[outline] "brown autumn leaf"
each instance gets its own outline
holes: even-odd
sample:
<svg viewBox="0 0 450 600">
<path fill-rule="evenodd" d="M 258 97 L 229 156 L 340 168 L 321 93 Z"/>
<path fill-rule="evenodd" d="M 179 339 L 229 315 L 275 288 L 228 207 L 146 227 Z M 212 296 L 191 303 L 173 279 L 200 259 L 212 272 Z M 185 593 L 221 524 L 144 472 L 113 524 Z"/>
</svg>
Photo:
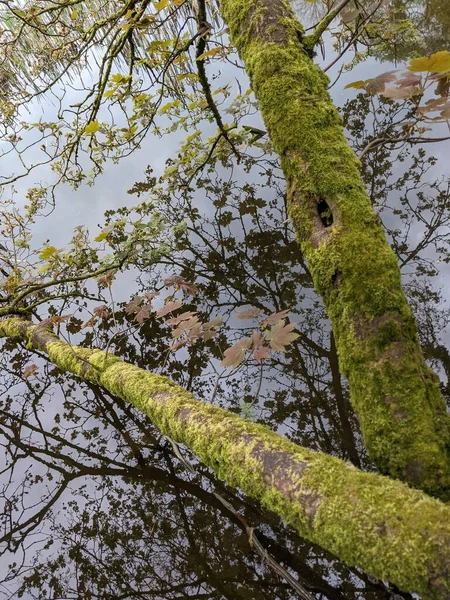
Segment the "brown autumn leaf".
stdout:
<svg viewBox="0 0 450 600">
<path fill-rule="evenodd" d="M 266 346 L 262 346 L 255 351 L 253 355 L 254 359 L 259 363 L 261 363 L 264 359 L 269 357 L 270 355 L 270 348 Z"/>
<path fill-rule="evenodd" d="M 245 358 L 246 352 L 251 346 L 252 342 L 250 338 L 244 338 L 239 340 L 231 347 L 225 350 L 223 359 L 220 366 L 226 367 L 230 367 L 235 368 L 241 364 Z"/>
<path fill-rule="evenodd" d="M 178 309 L 179 308 L 183 305 L 183 300 L 179 299 L 180 300 L 171 301 L 167 302 L 161 309 L 157 310 L 158 311 L 156 313 L 158 317 L 162 317 L 173 311 Z"/>
<path fill-rule="evenodd" d="M 61 323 L 69 320 L 73 315 L 71 314 L 68 314 L 64 315 L 52 315 L 50 318 L 51 322 L 55 325 L 57 325 Z"/>
<path fill-rule="evenodd" d="M 110 271 L 101 277 L 97 278 L 97 284 L 100 286 L 104 286 L 109 288 L 111 285 L 115 275 L 114 272 Z"/>
<path fill-rule="evenodd" d="M 263 326 L 267 326 L 272 325 L 285 318 L 289 313 L 291 309 L 286 309 L 279 312 L 270 315 L 260 324 Z"/>
<path fill-rule="evenodd" d="M 172 326 L 176 326 L 183 321 L 189 320 L 190 319 L 197 314 L 193 311 L 186 311 L 175 317 L 171 317 L 164 322 Z"/>
<path fill-rule="evenodd" d="M 38 366 L 35 364 L 30 364 L 25 367 L 23 371 L 23 376 L 26 380 L 27 379 L 34 375 L 38 370 Z"/>
<path fill-rule="evenodd" d="M 284 352 L 289 344 L 299 337 L 299 334 L 292 332 L 296 325 L 297 324 L 293 323 L 286 324 L 284 320 L 281 320 L 275 324 L 268 333 L 268 339 L 270 347 L 274 350 Z"/>
<path fill-rule="evenodd" d="M 131 300 L 125 307 L 125 311 L 128 315 L 133 314 L 139 311 L 141 305 L 144 299 L 144 298 L 138 295 L 135 295 Z"/>
<path fill-rule="evenodd" d="M 180 289 L 188 295 L 195 296 L 199 291 L 197 286 L 191 282 L 184 280 L 182 277 L 175 275 L 169 277 L 164 280 L 164 284 L 166 287 L 173 286 L 176 290 Z"/>
<path fill-rule="evenodd" d="M 434 98 L 436 99 L 431 99 L 425 102 L 425 104 L 417 108 L 416 112 L 419 114 L 424 115 L 430 112 L 439 110 L 440 111 L 444 109 L 446 102 L 446 98 Z"/>
<path fill-rule="evenodd" d="M 407 86 L 398 88 L 392 87 L 388 87 L 383 91 L 381 93 L 382 96 L 393 100 L 401 100 L 410 98 L 420 93 L 420 91 L 417 87 L 411 86 Z"/>
<path fill-rule="evenodd" d="M 448 77 L 444 77 L 446 78 L 441 78 L 438 82 L 435 93 L 443 98 L 447 99 L 450 88 L 450 78 Z"/>
<path fill-rule="evenodd" d="M 177 328 L 172 332 L 172 338 L 176 338 L 180 337 L 183 333 L 194 328 L 196 325 L 200 323 L 198 318 L 197 316 L 193 316 L 192 318 L 181 322 Z"/>
<path fill-rule="evenodd" d="M 235 313 L 236 318 L 242 320 L 251 319 L 257 317 L 262 314 L 263 311 L 255 307 L 251 307 L 251 308 L 240 311 Z"/>
<path fill-rule="evenodd" d="M 204 324 L 203 323 L 203 328 L 204 330 L 217 329 L 223 322 L 223 316 L 219 316 L 217 317 L 211 321 Z"/>
<path fill-rule="evenodd" d="M 150 317 L 150 314 L 153 310 L 151 305 L 143 305 L 139 310 L 135 316 L 135 321 L 141 324 Z"/>
<path fill-rule="evenodd" d="M 450 104 L 449 106 L 442 111 L 441 110 L 440 116 L 444 119 L 450 119 Z"/>
<path fill-rule="evenodd" d="M 379 93 L 383 92 L 387 83 L 395 81 L 398 78 L 394 75 L 395 71 L 389 71 L 379 75 L 372 79 L 366 84 L 365 88 L 368 93 L 372 95 L 381 94 Z"/>
<path fill-rule="evenodd" d="M 159 296 L 159 292 L 150 292 L 145 294 L 144 293 L 144 298 L 151 301 L 154 298 Z"/>
<path fill-rule="evenodd" d="M 94 315 L 98 317 L 103 320 L 107 319 L 109 316 L 110 312 L 106 305 L 100 305 L 102 306 L 95 307 L 93 311 Z"/>
<path fill-rule="evenodd" d="M 169 349 L 170 351 L 174 352 L 182 347 L 187 346 L 185 345 L 189 344 L 189 340 L 186 338 L 179 340 L 171 345 Z"/>
<path fill-rule="evenodd" d="M 187 339 L 191 342 L 202 337 L 203 336 L 202 327 L 201 323 L 199 322 L 193 326 L 188 332 Z"/>
<path fill-rule="evenodd" d="M 264 343 L 264 339 L 263 337 L 259 331 L 255 330 L 252 334 L 251 336 L 252 344 L 252 349 L 256 349 L 256 350 L 262 347 Z"/>
<path fill-rule="evenodd" d="M 412 72 L 404 72 L 401 77 L 397 79 L 397 85 L 400 87 L 419 86 L 422 81 L 422 77 Z"/>
</svg>

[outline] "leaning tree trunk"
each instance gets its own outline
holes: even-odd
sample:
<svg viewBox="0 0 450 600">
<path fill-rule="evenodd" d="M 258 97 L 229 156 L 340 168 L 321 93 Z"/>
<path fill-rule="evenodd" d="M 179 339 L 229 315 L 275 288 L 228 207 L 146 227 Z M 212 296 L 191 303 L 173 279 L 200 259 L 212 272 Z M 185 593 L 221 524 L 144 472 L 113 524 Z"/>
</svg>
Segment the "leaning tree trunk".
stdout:
<svg viewBox="0 0 450 600">
<path fill-rule="evenodd" d="M 376 577 L 390 581 L 406 591 L 417 592 L 428 598 L 441 599 L 450 597 L 450 507 L 398 482 L 374 473 L 364 473 L 342 460 L 297 446 L 263 426 L 249 422 L 227 411 L 197 400 L 189 393 L 166 378 L 131 365 L 108 353 L 69 345 L 43 326 L 15 318 L 0 320 L 0 336 L 27 342 L 27 347 L 41 350 L 61 369 L 102 387 L 144 412 L 162 433 L 187 446 L 222 479 L 234 487 L 238 487 L 276 513 L 305 537 L 332 552 L 349 566 L 357 565 Z"/>
<path fill-rule="evenodd" d="M 332 323 L 342 373 L 348 378 L 353 406 L 358 415 L 367 449 L 381 472 L 403 480 L 442 498 L 450 498 L 450 423 L 435 374 L 426 366 L 418 339 L 415 320 L 402 290 L 397 260 L 385 237 L 382 226 L 370 202 L 360 176 L 360 164 L 345 139 L 340 117 L 327 91 L 328 79 L 311 58 L 314 35 L 305 37 L 286 0 L 221 0 L 221 9 L 232 39 L 242 58 L 274 148 L 280 156 L 287 182 L 289 213 L 313 277 L 315 288 L 321 295 Z"/>
</svg>

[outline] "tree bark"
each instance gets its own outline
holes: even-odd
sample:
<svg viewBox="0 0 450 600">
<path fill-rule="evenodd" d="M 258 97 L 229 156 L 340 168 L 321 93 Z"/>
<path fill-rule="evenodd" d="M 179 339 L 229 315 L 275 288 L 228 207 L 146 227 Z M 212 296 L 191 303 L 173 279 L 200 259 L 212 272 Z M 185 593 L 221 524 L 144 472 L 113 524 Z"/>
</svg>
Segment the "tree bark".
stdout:
<svg viewBox="0 0 450 600">
<path fill-rule="evenodd" d="M 274 148 L 281 158 L 281 164 L 287 181 L 289 213 L 311 272 L 316 290 L 321 294 L 332 325 L 338 351 L 341 372 L 348 378 L 352 403 L 358 415 L 367 450 L 381 472 L 403 480 L 441 498 L 450 499 L 450 422 L 440 390 L 437 376 L 426 366 L 418 339 L 415 320 L 402 289 L 397 260 L 385 237 L 383 228 L 372 207 L 360 177 L 360 164 L 345 138 L 340 117 L 327 91 L 329 80 L 312 60 L 314 35 L 305 37 L 286 0 L 221 0 L 221 9 L 232 39 L 243 61 Z"/>
<path fill-rule="evenodd" d="M 434 600 L 450 597 L 450 507 L 397 481 L 372 473 L 363 473 L 348 463 L 331 456 L 299 447 L 261 425 L 252 423 L 226 411 L 195 399 L 191 394 L 164 377 L 136 367 L 100 350 L 82 348 L 69 345 L 44 326 L 14 318 L 0 320 L 0 336 L 25 341 L 28 348 L 41 350 L 61 369 L 102 387 L 145 413 L 162 433 L 187 446 L 222 479 L 234 487 L 238 487 L 276 513 L 305 537 L 330 551 L 350 566 L 356 565 L 378 578 L 390 581 L 405 591 L 416 592 Z"/>
</svg>

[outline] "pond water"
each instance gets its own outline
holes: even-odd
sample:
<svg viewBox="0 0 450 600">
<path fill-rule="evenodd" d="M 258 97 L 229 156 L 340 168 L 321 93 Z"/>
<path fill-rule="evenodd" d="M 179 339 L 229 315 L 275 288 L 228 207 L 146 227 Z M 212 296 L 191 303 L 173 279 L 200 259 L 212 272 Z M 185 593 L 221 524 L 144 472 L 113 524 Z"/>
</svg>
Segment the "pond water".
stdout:
<svg viewBox="0 0 450 600">
<path fill-rule="evenodd" d="M 7 340 L 1 356 L 0 436 L 7 462 L 0 458 L 3 510 L 0 535 L 7 551 L 0 557 L 0 598 L 36 598 L 48 600 L 174 600 L 192 598 L 209 600 L 368 599 L 409 598 L 393 586 L 348 567 L 327 552 L 305 540 L 261 506 L 221 482 L 186 450 L 163 438 L 142 414 L 101 390 L 60 372 L 42 358 Z M 346 383 L 340 375 L 331 329 L 286 216 L 284 184 L 275 156 L 263 154 L 247 165 L 216 166 L 197 178 L 196 189 L 166 193 L 165 217 L 169 225 L 185 220 L 187 229 L 178 236 L 175 246 L 150 267 L 143 260 L 139 270 L 120 275 L 112 287 L 116 312 L 95 329 L 80 329 L 76 313 L 70 333 L 77 343 L 104 347 L 142 368 L 163 373 L 199 397 L 270 427 L 301 445 L 346 459 L 362 469 L 372 471 L 350 403 Z M 406 289 L 415 309 L 427 359 L 442 375 L 443 394 L 450 400 L 450 357 L 446 344 L 448 290 L 438 291 L 445 281 L 448 253 L 450 212 L 447 184 L 448 166 L 428 157 L 445 157 L 449 146 L 426 146 L 426 156 L 416 146 L 391 152 L 383 148 L 365 157 L 363 176 L 403 267 Z M 152 193 L 153 182 L 143 174 L 149 162 L 159 176 L 165 158 L 180 140 L 172 140 L 173 147 L 157 147 L 154 138 L 123 163 L 112 165 L 93 187 L 61 194 L 52 220 L 37 224 L 37 240 L 50 236 L 59 246 L 81 220 L 93 229 L 101 220 L 101 212 L 136 203 L 136 194 L 124 201 L 126 190 L 140 180 L 139 193 Z M 170 329 L 157 319 L 148 319 L 140 329 L 128 331 L 131 318 L 125 307 L 131 296 L 159 290 L 164 298 L 172 292 L 163 287 L 164 277 L 175 274 L 199 286 L 199 294 L 184 297 L 184 309 L 197 311 L 205 321 L 221 316 L 225 321 L 215 340 L 194 344 L 174 353 L 166 352 L 172 341 Z M 251 336 L 264 316 L 290 308 L 289 319 L 297 324 L 298 338 L 283 352 L 274 352 L 269 363 L 248 362 L 223 372 L 219 366 L 222 351 L 243 336 Z M 360 153 L 381 125 L 388 123 L 396 109 L 390 105 L 376 106 L 350 90 L 348 103 L 341 81 L 331 90 L 343 113 L 350 141 Z M 341 79 L 345 83 L 392 69 L 392 58 L 407 59 L 398 46 L 396 56 L 383 55 L 362 64 Z M 443 31 L 420 41 L 431 50 L 448 48 L 450 11 L 444 3 L 427 3 L 429 12 L 440 16 Z M 240 320 L 235 313 L 253 306 L 262 315 Z M 23 378 L 23 370 L 32 361 L 38 368 L 35 378 Z M 249 527 L 267 555 L 261 556 L 249 533 Z M 325 65 L 333 59 L 329 38 Z M 19 523 L 12 542 L 13 518 Z M 257 114 L 250 125 L 261 126 Z M 332 81 L 339 68 L 329 70 Z"/>
</svg>

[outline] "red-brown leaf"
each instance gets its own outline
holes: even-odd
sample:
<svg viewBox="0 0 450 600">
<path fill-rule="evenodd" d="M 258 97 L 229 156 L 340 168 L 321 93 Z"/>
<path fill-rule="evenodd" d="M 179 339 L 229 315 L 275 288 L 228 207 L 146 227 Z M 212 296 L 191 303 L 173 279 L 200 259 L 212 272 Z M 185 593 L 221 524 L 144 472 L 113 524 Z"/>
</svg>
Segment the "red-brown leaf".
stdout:
<svg viewBox="0 0 450 600">
<path fill-rule="evenodd" d="M 38 370 L 38 369 L 37 365 L 33 364 L 29 364 L 31 365 L 28 365 L 24 368 L 23 375 L 24 378 L 27 379 L 35 374 Z"/>
<path fill-rule="evenodd" d="M 125 312 L 129 315 L 138 312 L 143 301 L 143 297 L 136 295 L 131 300 L 126 306 L 125 308 Z"/>
<path fill-rule="evenodd" d="M 239 340 L 231 347 L 225 350 L 223 359 L 221 363 L 222 367 L 230 367 L 235 368 L 241 364 L 245 358 L 247 350 L 251 347 L 252 342 L 250 338 L 244 338 Z"/>
<path fill-rule="evenodd" d="M 393 100 L 401 100 L 410 98 L 420 93 L 420 91 L 417 87 L 411 86 L 406 86 L 402 87 L 388 87 L 383 91 L 381 93 L 382 96 Z"/>
<path fill-rule="evenodd" d="M 202 327 L 200 322 L 196 324 L 189 330 L 187 338 L 190 341 L 192 341 L 201 337 L 202 337 Z"/>
<path fill-rule="evenodd" d="M 175 317 L 170 318 L 165 321 L 166 323 L 172 326 L 176 326 L 183 321 L 191 319 L 192 317 L 196 315 L 196 312 L 190 311 L 186 311 Z"/>
<path fill-rule="evenodd" d="M 169 277 L 164 280 L 164 284 L 167 288 L 169 286 L 173 286 L 176 290 L 180 289 L 189 295 L 195 296 L 198 292 L 198 287 L 191 282 L 184 280 L 182 277 L 175 275 Z"/>
<path fill-rule="evenodd" d="M 103 320 L 108 318 L 109 316 L 109 310 L 106 305 L 100 305 L 102 306 L 95 307 L 93 311 L 94 315 L 98 317 Z"/>
<path fill-rule="evenodd" d="M 255 330 L 252 334 L 251 338 L 252 344 L 252 348 L 257 350 L 258 349 L 263 346 L 264 342 L 264 338 L 263 337 L 259 331 Z"/>
<path fill-rule="evenodd" d="M 373 95 L 378 94 L 384 91 L 387 82 L 388 83 L 396 80 L 396 75 L 394 75 L 395 71 L 387 71 L 389 72 L 383 73 L 372 79 L 366 84 L 365 88 L 368 93 Z"/>
<path fill-rule="evenodd" d="M 262 322 L 262 325 L 267 326 L 272 325 L 285 318 L 289 313 L 291 309 L 285 309 L 285 310 L 269 315 L 269 317 Z"/>
<path fill-rule="evenodd" d="M 284 352 L 287 346 L 300 336 L 298 334 L 292 332 L 295 327 L 296 323 L 291 323 L 287 324 L 283 321 L 278 321 L 271 329 L 268 336 L 269 342 L 270 347 L 274 350 Z"/>
<path fill-rule="evenodd" d="M 183 305 L 183 301 L 181 299 L 173 301 L 170 301 L 163 306 L 163 307 L 156 312 L 157 316 L 162 317 L 171 312 L 178 309 L 179 308 Z"/>
<path fill-rule="evenodd" d="M 177 328 L 172 332 L 172 336 L 173 338 L 177 338 L 181 336 L 185 331 L 192 329 L 195 325 L 199 324 L 199 320 L 197 316 L 195 316 L 190 319 L 181 322 Z"/>
<path fill-rule="evenodd" d="M 402 74 L 402 76 L 397 80 L 397 84 L 401 87 L 418 86 L 420 85 L 422 81 L 422 77 L 414 73 L 410 72 L 406 72 Z"/>
<path fill-rule="evenodd" d="M 241 320 L 251 319 L 256 317 L 262 314 L 261 310 L 255 307 L 251 307 L 251 308 L 240 311 L 235 313 L 236 318 L 237 318 Z"/>
<path fill-rule="evenodd" d="M 171 345 L 170 347 L 170 351 L 175 351 L 182 347 L 186 346 L 189 342 L 190 341 L 186 338 L 179 340 Z"/>
<path fill-rule="evenodd" d="M 261 363 L 264 359 L 269 357 L 270 355 L 270 351 L 269 347 L 265 346 L 263 346 L 254 352 L 253 356 L 258 363 Z"/>
<path fill-rule="evenodd" d="M 145 305 L 140 308 L 135 317 L 135 321 L 141 324 L 150 317 L 150 313 L 152 312 L 152 308 L 151 305 Z"/>
</svg>

